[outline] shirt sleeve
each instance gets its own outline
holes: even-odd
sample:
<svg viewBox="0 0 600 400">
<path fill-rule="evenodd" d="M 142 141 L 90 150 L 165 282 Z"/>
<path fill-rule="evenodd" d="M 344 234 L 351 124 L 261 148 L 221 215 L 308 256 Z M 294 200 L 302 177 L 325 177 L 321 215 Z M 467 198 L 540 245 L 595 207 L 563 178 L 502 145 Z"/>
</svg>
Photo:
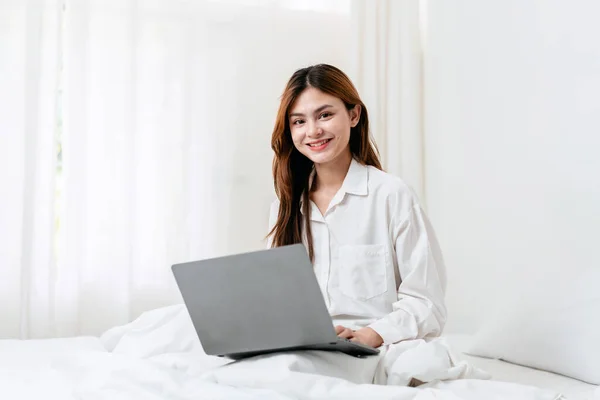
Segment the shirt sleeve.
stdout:
<svg viewBox="0 0 600 400">
<path fill-rule="evenodd" d="M 395 256 L 397 260 L 401 282 L 397 291 L 398 299 L 392 306 L 393 312 L 369 325 L 373 329 L 383 338 L 385 344 L 390 344 L 405 340 L 441 336 L 447 317 L 447 312 L 445 304 L 446 272 L 440 248 L 431 225 L 420 206 L 416 204 L 411 207 L 407 217 L 393 225 L 392 233 L 395 241 Z"/>
</svg>

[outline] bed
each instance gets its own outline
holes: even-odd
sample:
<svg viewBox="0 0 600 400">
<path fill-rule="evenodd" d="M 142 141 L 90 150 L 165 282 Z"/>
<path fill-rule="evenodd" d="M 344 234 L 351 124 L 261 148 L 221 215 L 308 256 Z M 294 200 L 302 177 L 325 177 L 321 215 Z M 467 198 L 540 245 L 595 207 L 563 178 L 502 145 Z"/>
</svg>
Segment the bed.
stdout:
<svg viewBox="0 0 600 400">
<path fill-rule="evenodd" d="M 229 361 L 204 355 L 184 306 L 174 306 L 145 313 L 137 320 L 125 326 L 113 328 L 100 337 L 87 337 L 24 341 L 0 339 L 0 393 L 3 399 L 30 400 L 42 398 L 46 400 L 161 399 L 193 400 L 208 399 L 258 399 L 262 400 L 323 399 L 458 400 L 504 399 L 519 400 L 600 399 L 598 388 L 575 380 L 498 361 L 468 356 L 460 353 L 469 340 L 469 336 L 449 336 L 435 344 L 422 342 L 400 353 L 395 369 L 396 379 L 404 373 L 417 373 L 435 378 L 418 388 L 401 385 L 383 385 L 357 384 L 334 375 L 312 370 L 305 353 L 298 357 L 293 353 L 253 359 L 225 365 Z M 478 370 L 472 366 L 481 368 L 492 374 L 494 380 L 477 379 Z M 449 343 L 453 356 L 446 352 Z M 313 356 L 323 357 L 324 351 Z"/>
<path fill-rule="evenodd" d="M 567 399 L 580 400 L 600 400 L 600 387 L 593 385 L 574 379 L 548 372 L 534 369 L 498 360 L 472 356 L 464 353 L 468 347 L 470 340 L 470 335 L 465 335 L 455 334 L 446 336 L 453 349 L 461 354 L 459 355 L 472 364 L 482 369 L 491 374 L 493 380 L 516 383 L 526 385 L 530 385 L 562 393 Z"/>
</svg>

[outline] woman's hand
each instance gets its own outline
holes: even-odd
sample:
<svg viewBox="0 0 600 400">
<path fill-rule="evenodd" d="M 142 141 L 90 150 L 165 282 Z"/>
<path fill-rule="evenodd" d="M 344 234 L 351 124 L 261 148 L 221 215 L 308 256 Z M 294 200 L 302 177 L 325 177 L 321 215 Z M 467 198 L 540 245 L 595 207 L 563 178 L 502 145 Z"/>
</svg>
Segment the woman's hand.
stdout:
<svg viewBox="0 0 600 400">
<path fill-rule="evenodd" d="M 373 328 L 365 327 L 360 329 L 353 332 L 353 338 L 350 340 L 357 342 L 376 348 L 383 344 L 383 339 Z"/>
<path fill-rule="evenodd" d="M 348 328 L 339 325 L 335 327 L 336 333 L 339 337 L 348 339 L 352 339 L 354 334 L 354 331 Z"/>
<path fill-rule="evenodd" d="M 339 325 L 335 327 L 337 335 L 342 338 L 347 338 L 352 341 L 357 342 L 376 348 L 383 344 L 383 340 L 381 336 L 375 331 L 371 328 L 367 327 L 354 331 L 348 328 Z"/>
</svg>

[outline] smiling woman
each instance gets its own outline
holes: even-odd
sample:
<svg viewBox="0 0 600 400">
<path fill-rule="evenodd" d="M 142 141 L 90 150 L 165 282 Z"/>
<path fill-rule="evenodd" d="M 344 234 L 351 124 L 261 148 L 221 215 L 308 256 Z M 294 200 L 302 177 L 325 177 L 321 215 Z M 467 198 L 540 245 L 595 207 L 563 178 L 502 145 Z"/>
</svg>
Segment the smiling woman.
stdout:
<svg viewBox="0 0 600 400">
<path fill-rule="evenodd" d="M 313 264 L 318 282 L 330 314 L 338 324 L 336 331 L 342 337 L 374 347 L 406 340 L 440 336 L 445 323 L 446 311 L 444 299 L 446 276 L 442 255 L 434 233 L 414 193 L 402 180 L 382 171 L 376 146 L 370 136 L 367 110 L 352 82 L 341 70 L 330 65 L 320 64 L 298 70 L 291 77 L 284 91 L 272 136 L 274 184 L 278 198 L 271 208 L 270 245 L 276 247 L 299 243 L 305 244 Z"/>
</svg>

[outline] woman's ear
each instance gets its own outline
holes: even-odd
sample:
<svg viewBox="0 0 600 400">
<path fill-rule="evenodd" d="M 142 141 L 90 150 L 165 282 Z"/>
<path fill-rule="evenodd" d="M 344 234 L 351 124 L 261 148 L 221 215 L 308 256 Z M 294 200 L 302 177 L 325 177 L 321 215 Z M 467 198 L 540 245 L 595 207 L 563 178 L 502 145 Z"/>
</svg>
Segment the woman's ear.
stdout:
<svg viewBox="0 0 600 400">
<path fill-rule="evenodd" d="M 353 108 L 349 110 L 349 113 L 351 121 L 351 127 L 355 127 L 358 123 L 360 119 L 361 111 L 361 106 L 362 105 L 358 104 L 353 107 Z"/>
</svg>

